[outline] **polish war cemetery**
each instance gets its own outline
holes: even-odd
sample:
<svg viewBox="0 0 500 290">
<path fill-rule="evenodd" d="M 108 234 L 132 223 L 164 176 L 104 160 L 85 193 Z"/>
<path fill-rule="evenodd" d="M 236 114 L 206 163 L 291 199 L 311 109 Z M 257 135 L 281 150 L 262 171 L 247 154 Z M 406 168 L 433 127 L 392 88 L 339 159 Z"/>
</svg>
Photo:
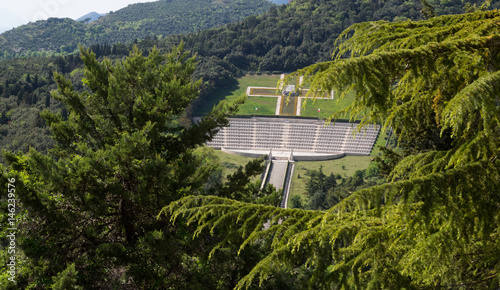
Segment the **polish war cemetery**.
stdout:
<svg viewBox="0 0 500 290">
<path fill-rule="evenodd" d="M 305 109 L 311 110 L 317 103 L 310 102 L 309 107 L 301 105 L 308 99 L 313 99 L 307 93 L 308 89 L 297 89 L 302 85 L 303 77 L 294 78 L 295 84 L 282 84 L 286 74 L 281 74 L 277 87 L 248 86 L 245 90 L 246 97 L 268 98 L 275 100 L 275 106 L 274 115 L 259 115 L 259 104 L 255 105 L 255 110 L 248 115 L 241 115 L 229 119 L 229 125 L 222 128 L 212 140 L 205 144 L 210 147 L 227 153 L 256 158 L 263 156 L 267 159 L 265 170 L 262 175 L 261 187 L 271 184 L 283 193 L 282 206 L 287 208 L 295 169 L 295 161 L 322 161 L 338 159 L 347 156 L 369 156 L 379 136 L 380 125 L 368 125 L 360 128 L 358 123 L 345 121 L 329 122 L 322 118 L 314 117 L 302 117 L 301 113 Z M 336 104 L 334 90 L 321 94 L 318 100 L 328 101 L 328 103 L 323 102 L 322 107 L 331 113 L 328 109 Z M 200 117 L 195 117 L 194 122 L 200 121 Z M 321 114 L 321 107 L 316 111 Z"/>
</svg>

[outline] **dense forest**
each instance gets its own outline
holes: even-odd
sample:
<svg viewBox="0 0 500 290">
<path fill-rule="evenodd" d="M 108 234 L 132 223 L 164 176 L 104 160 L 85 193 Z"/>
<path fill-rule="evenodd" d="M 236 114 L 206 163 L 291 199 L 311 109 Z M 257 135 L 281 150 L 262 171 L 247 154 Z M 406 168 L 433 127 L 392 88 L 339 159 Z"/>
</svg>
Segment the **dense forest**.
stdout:
<svg viewBox="0 0 500 290">
<path fill-rule="evenodd" d="M 291 198 L 289 204 L 289 208 L 296 208 L 312 210 L 326 210 L 334 206 L 344 199 L 351 195 L 352 192 L 384 183 L 385 180 L 376 162 L 372 162 L 367 169 L 355 171 L 352 177 L 342 177 L 339 173 L 335 174 L 325 175 L 321 166 L 318 170 L 308 170 L 305 177 L 298 176 L 299 178 L 306 178 L 307 202 L 301 198 L 301 195 L 296 195 Z"/>
<path fill-rule="evenodd" d="M 194 75 L 201 77 L 210 84 L 209 88 L 222 86 L 241 71 L 266 72 L 280 71 L 289 72 L 314 63 L 331 59 L 335 46 L 335 41 L 341 32 L 352 24 L 366 21 L 379 20 L 394 21 L 407 20 L 418 20 L 424 17 L 421 11 L 423 7 L 419 0 L 405 1 L 400 0 L 380 1 L 346 1 L 342 0 L 334 1 L 319 0 L 305 1 L 297 0 L 285 5 L 270 8 L 269 12 L 260 16 L 251 16 L 240 22 L 232 24 L 216 29 L 209 29 L 185 35 L 173 36 L 157 43 L 159 47 L 168 47 L 183 40 L 187 46 L 201 56 L 200 71 Z M 462 13 L 470 6 L 480 6 L 481 1 L 471 1 L 467 6 L 460 0 L 439 2 L 431 1 L 435 15 Z M 204 92 L 198 102 L 211 102 L 209 94 Z M 496 8 L 500 5 L 500 1 L 493 1 L 490 8 Z"/>
<path fill-rule="evenodd" d="M 265 288 L 270 289 L 343 288 L 498 288 L 499 220 L 498 107 L 498 11 L 481 11 L 480 3 L 465 5 L 460 1 L 432 2 L 424 7 L 417 1 L 345 1 L 297 0 L 234 24 L 188 34 L 162 38 L 148 37 L 135 43 L 97 43 L 81 49 L 81 55 L 18 58 L 0 61 L 0 145 L 4 150 L 0 167 L 0 187 L 6 189 L 0 198 L 1 207 L 16 208 L 0 215 L 1 224 L 13 223 L 20 228 L 13 239 L 12 231 L 1 227 L 0 280 L 4 288 L 73 289 L 198 289 Z M 236 105 L 222 103 L 197 125 L 186 125 L 185 118 L 195 100 L 209 101 L 210 90 L 227 82 L 244 71 L 288 71 L 313 65 L 299 72 L 307 75 L 312 90 L 354 88 L 357 98 L 347 112 L 370 111 L 364 122 L 378 122 L 394 128 L 403 152 L 384 151 L 377 168 L 359 172 L 345 180 L 313 170 L 308 176 L 309 204 L 294 201 L 296 210 L 277 209 L 281 197 L 271 187 L 262 191 L 248 180 L 262 171 L 262 160 L 255 160 L 223 180 L 214 154 L 200 145 L 209 140 L 236 110 Z M 15 282 L 11 282 L 7 264 L 11 259 L 12 240 L 16 250 Z M 435 16 L 466 11 L 477 13 L 439 17 Z M 389 183 L 377 186 L 380 173 Z M 391 22 L 408 18 L 413 21 Z"/>
<path fill-rule="evenodd" d="M 137 39 L 152 38 L 162 38 L 172 34 L 181 34 L 219 26 L 241 20 L 247 16 L 261 14 L 267 11 L 273 5 L 266 0 L 214 1 L 186 0 L 162 0 L 154 2 L 134 4 L 122 9 L 110 13 L 91 23 L 87 24 L 67 18 L 63 19 L 51 18 L 30 23 L 8 31 L 0 35 L 0 58 L 8 58 L 24 56 L 43 56 L 51 54 L 65 54 L 78 52 L 78 44 L 89 45 L 97 43 L 105 43 L 112 44 L 121 42 L 127 44 Z"/>
</svg>

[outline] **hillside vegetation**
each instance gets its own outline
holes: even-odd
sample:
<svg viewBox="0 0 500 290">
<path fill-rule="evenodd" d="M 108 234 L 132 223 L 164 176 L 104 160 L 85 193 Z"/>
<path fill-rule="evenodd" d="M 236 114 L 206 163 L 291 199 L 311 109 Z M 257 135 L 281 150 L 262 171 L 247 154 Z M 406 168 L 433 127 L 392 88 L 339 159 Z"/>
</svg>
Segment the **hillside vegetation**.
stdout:
<svg viewBox="0 0 500 290">
<path fill-rule="evenodd" d="M 77 50 L 79 44 L 89 45 L 93 43 L 129 43 L 136 39 L 142 39 L 148 37 L 157 37 L 161 38 L 173 34 L 181 34 L 223 25 L 229 23 L 238 21 L 250 15 L 261 14 L 267 11 L 273 4 L 265 0 L 228 0 L 214 1 L 192 0 L 162 0 L 157 2 L 133 4 L 107 15 L 89 24 L 85 24 L 68 18 L 64 19 L 50 19 L 27 24 L 6 32 L 0 35 L 0 57 L 8 58 L 19 56 L 42 56 L 48 53 L 71 53 Z"/>
<path fill-rule="evenodd" d="M 202 78 L 201 95 L 192 106 L 206 112 L 203 108 L 212 108 L 221 98 L 215 89 L 223 87 L 227 88 L 236 85 L 235 77 L 240 76 L 247 70 L 265 70 L 288 71 L 321 61 L 329 60 L 334 49 L 334 40 L 345 27 L 358 21 L 375 20 L 421 19 L 421 4 L 416 0 L 409 1 L 395 0 L 368 4 L 362 1 L 296 0 L 290 4 L 274 7 L 261 16 L 249 16 L 239 23 L 226 25 L 220 28 L 204 30 L 186 35 L 176 35 L 160 39 L 148 38 L 138 42 L 138 46 L 145 52 L 155 45 L 166 52 L 174 45 L 184 41 L 185 47 L 198 55 L 198 64 L 194 75 L 196 79 Z M 82 74 L 81 65 L 78 55 L 5 60 L 0 62 L 0 147 L 14 151 L 22 150 L 26 152 L 30 146 L 44 153 L 50 145 L 45 125 L 38 116 L 40 111 L 46 108 L 67 115 L 64 107 L 50 96 L 50 91 L 56 87 L 52 75 L 54 70 L 73 79 L 77 89 L 82 90 L 83 86 L 79 78 Z M 132 45 L 112 44 L 89 46 L 99 57 L 106 56 L 112 59 L 118 59 L 128 54 Z M 464 12 L 463 3 L 455 1 L 444 4 L 434 4 L 436 13 Z M 72 22 L 75 27 L 66 34 L 78 34 L 85 25 L 77 22 Z M 69 20 L 53 19 L 46 22 L 61 23 Z M 64 38 L 64 27 L 62 23 L 58 36 Z M 499 4 L 494 1 L 492 8 Z M 55 39 L 46 43 L 56 43 Z"/>
<path fill-rule="evenodd" d="M 393 21 L 422 19 L 420 0 L 405 1 L 401 0 L 373 1 L 357 0 L 353 1 L 343 0 L 332 1 L 324 0 L 296 0 L 289 4 L 271 8 L 268 13 L 258 16 L 249 16 L 241 22 L 230 24 L 218 29 L 209 29 L 179 37 L 186 42 L 187 46 L 204 56 L 212 56 L 226 60 L 240 69 L 266 71 L 279 70 L 292 71 L 319 61 L 331 60 L 335 40 L 341 32 L 353 24 L 367 21 L 380 20 Z M 464 3 L 460 1 L 448 1 L 442 3 L 433 3 L 437 15 L 464 13 Z M 492 7 L 499 4 L 495 2 Z M 469 1 L 473 3 L 481 1 Z"/>
<path fill-rule="evenodd" d="M 359 0 L 352 1 L 342 0 L 331 1 L 327 0 L 297 0 L 288 4 L 277 7 L 271 7 L 268 13 L 258 16 L 250 16 L 240 22 L 229 24 L 219 28 L 205 30 L 180 36 L 173 36 L 156 43 L 159 47 L 164 46 L 165 51 L 174 44 L 184 41 L 187 47 L 198 53 L 202 57 L 202 62 L 198 68 L 198 72 L 204 72 L 196 75 L 203 78 L 212 88 L 226 85 L 230 79 L 244 71 L 277 72 L 281 71 L 290 72 L 318 62 L 330 60 L 335 47 L 335 41 L 342 31 L 355 23 L 377 20 L 395 21 L 404 20 L 419 20 L 423 18 L 421 0 L 393 0 L 370 2 Z M 434 11 L 437 15 L 467 12 L 462 1 L 451 1 L 443 2 L 429 1 L 434 7 Z M 209 103 L 212 95 L 205 92 L 199 103 Z M 497 8 L 500 3 L 496 1 L 491 4 L 491 8 Z M 480 5 L 480 1 L 473 0 L 470 5 Z"/>
<path fill-rule="evenodd" d="M 500 195 L 500 118 L 499 14 L 498 10 L 434 17 L 439 14 L 465 10 L 461 1 L 451 0 L 422 8 L 418 1 L 401 1 L 297 0 L 260 16 L 250 16 L 240 23 L 180 36 L 143 38 L 137 45 L 114 43 L 93 44 L 78 54 L 0 60 L 0 146 L 5 160 L 0 160 L 0 207 L 10 209 L 0 216 L 0 240 L 0 284 L 3 289 L 452 289 L 496 289 L 500 284 Z M 352 116 L 366 111 L 364 122 L 384 122 L 399 139 L 400 152 L 384 148 L 378 161 L 378 173 L 372 165 L 364 172 L 347 162 L 334 165 L 340 175 L 296 163 L 307 199 L 290 197 L 294 210 L 278 208 L 280 194 L 268 187 L 261 191 L 251 177 L 263 171 L 262 159 L 255 159 L 244 167 L 235 162 L 221 160 L 205 145 L 238 109 L 223 102 L 197 124 L 191 124 L 186 116 L 201 90 L 202 99 L 212 101 L 214 88 L 238 89 L 235 78 L 250 70 L 287 71 L 308 63 L 316 63 L 296 72 L 294 76 L 305 75 L 311 92 L 354 89 L 354 100 L 346 110 Z M 429 19 L 422 21 L 376 21 L 350 25 L 335 43 L 337 30 L 356 22 L 377 19 L 395 20 L 420 18 L 422 9 Z M 380 175 L 388 181 L 381 186 L 375 178 Z M 223 167 L 234 172 L 227 177 Z M 469 4 L 467 11 L 479 9 Z"/>
</svg>

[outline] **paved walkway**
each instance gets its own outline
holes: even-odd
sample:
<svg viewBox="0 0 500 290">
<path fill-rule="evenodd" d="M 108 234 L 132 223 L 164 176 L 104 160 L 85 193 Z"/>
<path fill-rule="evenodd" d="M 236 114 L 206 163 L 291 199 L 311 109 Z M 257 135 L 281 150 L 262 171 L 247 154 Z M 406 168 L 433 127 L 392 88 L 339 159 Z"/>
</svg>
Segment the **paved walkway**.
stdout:
<svg viewBox="0 0 500 290">
<path fill-rule="evenodd" d="M 285 180 L 288 163 L 287 161 L 273 160 L 269 174 L 268 181 L 268 183 L 272 184 L 277 190 L 282 189 Z"/>
<path fill-rule="evenodd" d="M 272 184 L 278 191 L 283 189 L 283 197 L 282 202 L 280 206 L 283 208 L 287 208 L 289 192 L 290 192 L 291 177 L 293 174 L 294 167 L 294 163 L 292 161 L 289 165 L 289 162 L 285 160 L 273 160 L 271 166 L 269 173 L 268 180 L 267 184 Z M 288 179 L 286 174 L 289 166 L 290 166 L 290 171 L 288 177 Z"/>
</svg>

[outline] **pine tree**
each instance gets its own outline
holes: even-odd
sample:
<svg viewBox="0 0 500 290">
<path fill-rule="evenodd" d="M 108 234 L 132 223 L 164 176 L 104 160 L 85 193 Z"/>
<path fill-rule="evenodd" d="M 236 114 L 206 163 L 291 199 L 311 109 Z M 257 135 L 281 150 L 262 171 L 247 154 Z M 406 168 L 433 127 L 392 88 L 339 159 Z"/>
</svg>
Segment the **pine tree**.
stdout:
<svg viewBox="0 0 500 290">
<path fill-rule="evenodd" d="M 337 41 L 338 48 L 333 61 L 316 64 L 298 71 L 296 75 L 305 75 L 310 85 L 310 96 L 334 89 L 342 92 L 355 91 L 356 97 L 353 105 L 331 118 L 347 113 L 353 118 L 360 114 L 365 114 L 362 124 L 380 123 L 393 128 L 405 150 L 402 155 L 391 155 L 387 169 L 389 183 L 357 191 L 327 211 L 288 210 L 245 203 L 218 197 L 187 197 L 173 203 L 164 209 L 175 221 L 185 217 L 187 221 L 198 225 L 199 232 L 205 230 L 227 232 L 228 242 L 233 236 L 245 238 L 240 248 L 271 239 L 270 253 L 257 264 L 249 274 L 240 280 L 237 288 L 248 288 L 258 279 L 261 283 L 270 277 L 273 270 L 284 265 L 290 268 L 302 265 L 313 275 L 308 285 L 312 288 L 405 289 L 428 288 L 498 288 L 500 284 L 500 159 L 500 73 L 498 61 L 500 57 L 500 14 L 497 10 L 469 14 L 441 16 L 418 22 L 409 21 L 392 23 L 382 21 L 357 24 L 347 29 Z"/>
<path fill-rule="evenodd" d="M 193 81 L 191 75 L 195 68 L 195 58 L 188 55 L 180 45 L 164 56 L 153 48 L 145 58 L 136 47 L 125 60 L 113 62 L 107 59 L 97 61 L 94 53 L 80 49 L 85 68 L 83 81 L 89 90 L 79 93 L 75 91 L 71 82 L 58 73 L 54 75 L 59 89 L 53 93 L 53 97 L 63 103 L 69 114 L 66 121 L 61 115 L 46 110 L 42 115 L 52 132 L 56 145 L 47 156 L 32 150 L 26 155 L 4 154 L 10 165 L 10 175 L 16 177 L 20 203 L 25 210 L 26 218 L 20 228 L 20 246 L 32 264 L 24 280 L 40 287 L 49 287 L 53 281 L 60 286 L 70 280 L 72 287 L 103 289 L 129 287 L 147 289 L 174 286 L 188 265 L 184 250 L 185 232 L 163 219 L 156 218 L 162 207 L 185 195 L 202 193 L 204 184 L 218 164 L 210 163 L 193 153 L 196 148 L 213 137 L 220 127 L 228 124 L 227 117 L 235 112 L 236 106 L 228 106 L 223 103 L 198 123 L 188 127 L 181 126 L 177 120 L 191 102 L 198 96 L 200 81 Z M 70 270 L 64 268 L 66 264 L 72 265 Z"/>
<path fill-rule="evenodd" d="M 39 87 L 38 73 L 37 75 L 36 73 L 33 81 L 33 88 L 36 89 Z"/>
</svg>

